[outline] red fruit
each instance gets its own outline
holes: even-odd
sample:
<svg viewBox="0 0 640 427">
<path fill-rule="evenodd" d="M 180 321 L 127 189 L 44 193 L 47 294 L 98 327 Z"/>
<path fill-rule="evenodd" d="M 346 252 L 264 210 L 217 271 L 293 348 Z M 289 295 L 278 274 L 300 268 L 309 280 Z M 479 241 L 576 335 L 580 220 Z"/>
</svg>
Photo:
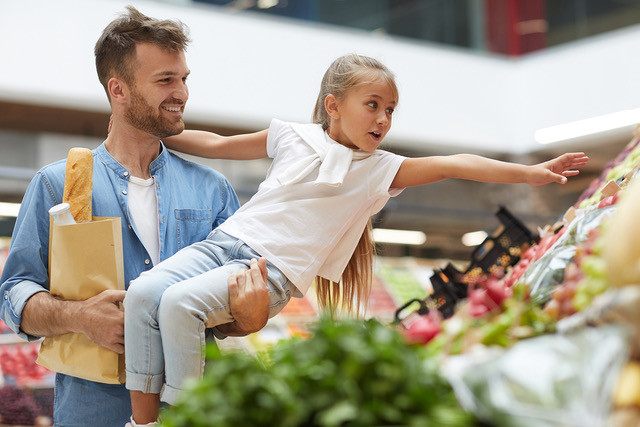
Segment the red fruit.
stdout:
<svg viewBox="0 0 640 427">
<path fill-rule="evenodd" d="M 619 191 L 615 193 L 614 194 L 612 197 L 612 204 L 616 204 L 617 203 L 620 196 L 621 191 Z"/>
<path fill-rule="evenodd" d="M 438 334 L 441 330 L 440 325 L 435 322 L 432 318 L 427 315 L 423 315 L 411 324 L 405 332 L 405 336 L 411 344 L 426 344 Z"/>
<path fill-rule="evenodd" d="M 479 317 L 489 312 L 491 310 L 485 305 L 476 305 L 470 304 L 469 307 L 469 314 L 473 317 Z"/>
<path fill-rule="evenodd" d="M 469 314 L 474 317 L 480 316 L 492 310 L 496 305 L 489 297 L 484 289 L 480 289 L 476 288 L 469 291 Z"/>
<path fill-rule="evenodd" d="M 510 289 L 506 287 L 503 283 L 497 280 L 489 280 L 486 284 L 486 295 L 499 307 L 503 301 L 510 296 Z"/>
<path fill-rule="evenodd" d="M 576 311 L 573 305 L 573 301 L 571 299 L 567 299 L 561 302 L 560 303 L 560 309 L 561 313 L 565 316 L 569 316 L 574 314 L 577 312 Z"/>
<path fill-rule="evenodd" d="M 556 233 L 556 234 L 558 237 L 563 235 L 566 232 L 567 228 L 565 225 L 564 227 L 560 228 Z"/>
<path fill-rule="evenodd" d="M 512 286 L 518 281 L 524 272 L 526 270 L 520 266 L 516 266 L 512 272 L 511 277 L 509 281 L 509 286 Z"/>
<path fill-rule="evenodd" d="M 503 281 L 504 285 L 504 286 L 509 288 L 512 287 L 515 279 L 514 274 L 514 272 L 512 272 L 512 273 L 505 277 Z"/>
<path fill-rule="evenodd" d="M 598 208 L 601 208 L 609 206 L 613 204 L 613 196 L 608 196 L 601 200 L 599 204 L 598 203 Z"/>
<path fill-rule="evenodd" d="M 552 244 L 553 244 L 553 240 L 554 236 L 553 235 L 543 238 L 539 243 L 538 248 L 535 259 L 536 260 L 540 259 L 547 251 Z"/>
<path fill-rule="evenodd" d="M 525 260 L 529 261 L 535 259 L 536 254 L 538 250 L 538 245 L 534 245 L 528 249 L 524 254 L 521 260 L 521 262 Z"/>
<path fill-rule="evenodd" d="M 514 283 L 518 281 L 528 267 L 530 260 L 528 259 L 521 259 L 516 265 L 512 271 L 510 281 L 505 283 L 506 286 L 511 287 Z"/>
</svg>

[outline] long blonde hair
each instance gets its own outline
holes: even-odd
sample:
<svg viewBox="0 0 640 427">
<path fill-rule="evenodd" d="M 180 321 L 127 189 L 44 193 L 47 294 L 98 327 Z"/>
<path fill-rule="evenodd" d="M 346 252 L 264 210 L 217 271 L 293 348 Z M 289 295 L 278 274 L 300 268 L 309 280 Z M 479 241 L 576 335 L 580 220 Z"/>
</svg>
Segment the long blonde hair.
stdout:
<svg viewBox="0 0 640 427">
<path fill-rule="evenodd" d="M 337 309 L 347 312 L 358 314 L 360 307 L 367 307 L 373 276 L 373 258 L 375 254 L 375 244 L 373 240 L 371 219 L 369 219 L 356 248 L 343 274 L 339 283 L 317 276 L 316 281 L 316 292 L 318 302 L 321 308 L 328 308 L 333 315 Z M 323 78 L 313 114 L 313 122 L 321 125 L 325 131 L 330 127 L 330 118 L 324 106 L 325 98 L 331 94 L 342 100 L 350 89 L 382 79 L 391 86 L 397 101 L 398 91 L 393 73 L 389 69 L 376 59 L 356 54 L 350 54 L 339 57 L 331 64 Z"/>
</svg>

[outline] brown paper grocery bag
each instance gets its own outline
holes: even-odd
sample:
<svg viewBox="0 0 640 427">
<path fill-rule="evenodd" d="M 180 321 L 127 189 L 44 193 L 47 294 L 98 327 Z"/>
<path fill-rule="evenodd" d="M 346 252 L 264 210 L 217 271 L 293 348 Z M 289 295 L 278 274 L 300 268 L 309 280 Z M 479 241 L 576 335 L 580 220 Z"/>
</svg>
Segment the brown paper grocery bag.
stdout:
<svg viewBox="0 0 640 427">
<path fill-rule="evenodd" d="M 93 221 L 69 225 L 56 225 L 51 222 L 50 229 L 49 269 L 51 294 L 69 300 L 85 300 L 107 289 L 124 290 L 124 274 L 121 227 L 121 219 L 93 217 Z M 124 356 L 116 353 L 89 340 L 85 335 L 78 333 L 70 333 L 58 336 L 45 338 L 41 345 L 37 363 L 53 371 L 101 383 L 115 384 L 124 383 Z"/>
</svg>

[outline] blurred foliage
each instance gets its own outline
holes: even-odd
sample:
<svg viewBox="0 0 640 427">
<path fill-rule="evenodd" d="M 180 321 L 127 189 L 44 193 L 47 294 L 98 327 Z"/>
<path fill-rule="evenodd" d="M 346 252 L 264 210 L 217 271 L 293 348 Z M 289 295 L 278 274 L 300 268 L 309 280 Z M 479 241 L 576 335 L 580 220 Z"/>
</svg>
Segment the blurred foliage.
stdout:
<svg viewBox="0 0 640 427">
<path fill-rule="evenodd" d="M 222 354 L 213 346 L 208 348 L 207 368 L 203 379 L 190 382 L 177 405 L 164 411 L 162 415 L 163 425 L 167 427 L 230 426 L 386 426 L 466 426 L 475 424 L 473 416 L 461 409 L 448 382 L 438 375 L 435 359 L 420 357 L 420 349 L 408 345 L 400 333 L 373 320 L 365 321 L 346 320 L 340 321 L 323 318 L 314 326 L 312 337 L 307 339 L 294 338 L 280 342 L 268 352 L 255 356 L 242 353 Z"/>
</svg>

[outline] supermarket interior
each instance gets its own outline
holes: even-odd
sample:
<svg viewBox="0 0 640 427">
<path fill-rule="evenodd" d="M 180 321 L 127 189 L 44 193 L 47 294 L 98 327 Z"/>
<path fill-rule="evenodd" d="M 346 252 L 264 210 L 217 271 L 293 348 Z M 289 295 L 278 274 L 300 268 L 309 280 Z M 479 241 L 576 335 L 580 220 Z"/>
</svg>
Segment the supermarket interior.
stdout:
<svg viewBox="0 0 640 427">
<path fill-rule="evenodd" d="M 191 40 L 187 50 L 189 100 L 184 111 L 185 128 L 232 135 L 268 129 L 272 119 L 308 124 L 324 71 L 336 57 L 353 52 L 378 59 L 394 73 L 400 95 L 392 127 L 379 148 L 410 158 L 468 153 L 521 164 L 538 164 L 566 152 L 585 152 L 590 161 L 563 185 L 496 184 L 450 179 L 403 190 L 371 218 L 376 249 L 371 293 L 356 318 L 339 314 L 327 322 L 313 288 L 301 298 L 295 298 L 258 333 L 216 341 L 221 354 L 211 349 L 204 378 L 185 393 L 181 403 L 162 412 L 162 426 L 284 425 L 297 426 L 448 425 L 509 426 L 640 426 L 640 319 L 635 309 L 640 301 L 640 244 L 634 239 L 640 207 L 640 106 L 639 57 L 635 49 L 640 41 L 640 0 L 83 0 L 2 1 L 4 66 L 0 68 L 0 273 L 11 250 L 11 240 L 27 187 L 42 167 L 65 158 L 72 147 L 96 149 L 107 137 L 111 109 L 95 70 L 94 46 L 103 29 L 130 5 L 153 18 L 179 20 L 187 26 Z M 36 362 L 43 339 L 24 340 L 0 319 L 0 425 L 53 425 L 55 373 Z M 180 153 L 186 159 L 214 169 L 226 176 L 242 204 L 249 201 L 271 169 L 272 159 L 246 160 L 207 159 Z M 11 291 L 0 283 L 3 301 Z M 9 316 L 9 302 L 0 311 L 0 316 Z"/>
</svg>

